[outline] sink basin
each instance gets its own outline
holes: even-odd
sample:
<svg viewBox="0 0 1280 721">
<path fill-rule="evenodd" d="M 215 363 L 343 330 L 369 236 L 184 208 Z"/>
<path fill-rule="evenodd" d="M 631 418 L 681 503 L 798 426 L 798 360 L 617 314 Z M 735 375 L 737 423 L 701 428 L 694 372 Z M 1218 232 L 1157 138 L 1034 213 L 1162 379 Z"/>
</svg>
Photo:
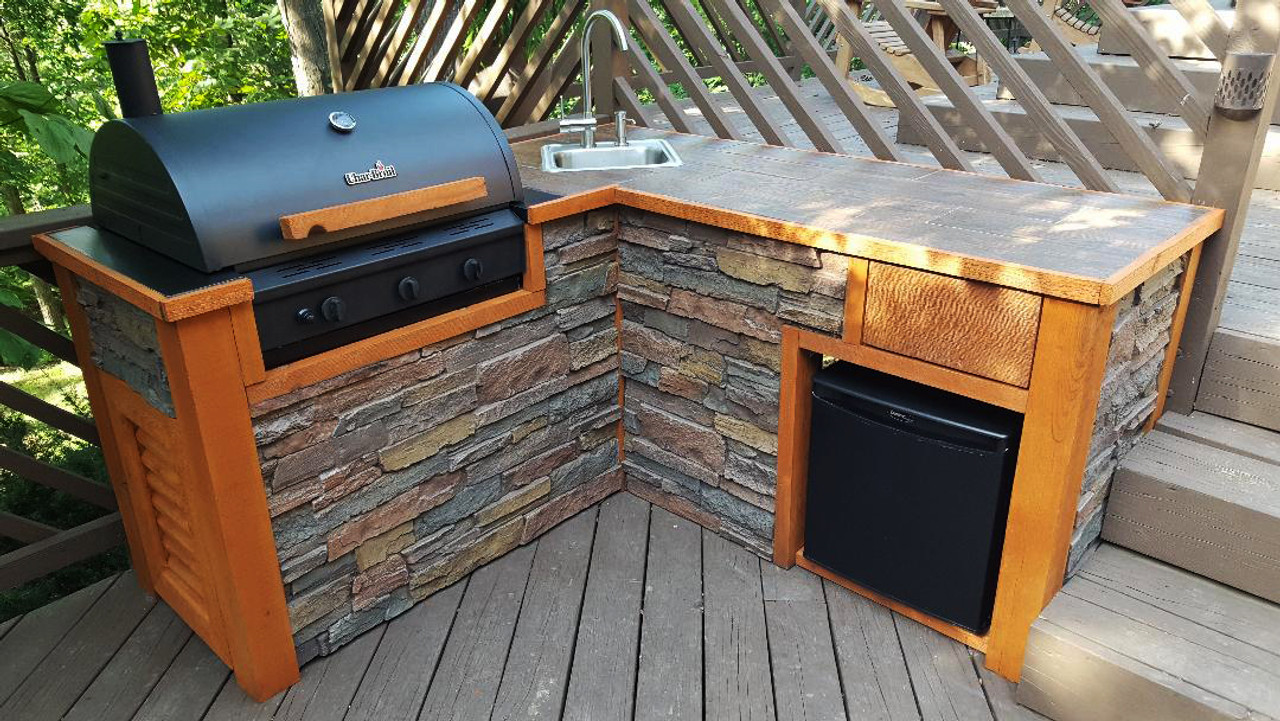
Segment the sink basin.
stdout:
<svg viewBox="0 0 1280 721">
<path fill-rule="evenodd" d="M 601 142 L 592 148 L 584 148 L 577 144 L 549 144 L 542 147 L 542 169 L 547 172 L 568 172 L 590 170 L 610 170 L 640 168 L 675 167 L 683 163 L 668 142 L 661 139 L 632 139 L 623 147 L 611 142 Z"/>
</svg>

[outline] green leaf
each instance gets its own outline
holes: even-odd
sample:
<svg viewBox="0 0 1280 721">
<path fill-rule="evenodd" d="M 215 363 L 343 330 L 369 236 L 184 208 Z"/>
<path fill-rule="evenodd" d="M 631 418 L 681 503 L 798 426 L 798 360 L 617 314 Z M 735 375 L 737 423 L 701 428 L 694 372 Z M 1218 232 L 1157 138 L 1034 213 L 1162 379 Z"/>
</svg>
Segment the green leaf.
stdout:
<svg viewBox="0 0 1280 721">
<path fill-rule="evenodd" d="M 0 331 L 0 364 L 7 366 L 15 366 L 23 368 L 31 368 L 40 364 L 44 359 L 44 352 L 39 348 L 22 339 L 8 331 Z"/>
<path fill-rule="evenodd" d="M 51 115 L 39 115 L 26 110 L 18 109 L 19 113 L 22 117 L 30 134 L 47 156 L 57 163 L 66 164 L 73 162 L 78 156 L 76 132 L 78 128 L 61 116 Z"/>
<path fill-rule="evenodd" d="M 24 305 L 21 298 L 12 290 L 8 288 L 0 288 L 0 305 L 16 308 L 20 308 Z"/>
<path fill-rule="evenodd" d="M 8 82 L 0 82 L 0 101 L 15 110 L 22 109 L 38 112 L 46 110 L 54 104 L 54 97 L 45 87 L 37 83 L 22 81 L 12 81 Z"/>
</svg>

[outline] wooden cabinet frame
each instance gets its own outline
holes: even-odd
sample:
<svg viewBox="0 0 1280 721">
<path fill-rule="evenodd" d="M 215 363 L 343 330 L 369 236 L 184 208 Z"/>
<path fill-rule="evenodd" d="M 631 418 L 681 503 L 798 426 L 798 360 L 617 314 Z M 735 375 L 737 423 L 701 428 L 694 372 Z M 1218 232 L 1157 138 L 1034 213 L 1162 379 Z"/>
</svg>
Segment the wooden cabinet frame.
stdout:
<svg viewBox="0 0 1280 721">
<path fill-rule="evenodd" d="M 1108 354 L 1116 305 L 1096 306 L 1048 297 L 1043 298 L 1029 385 L 1026 389 L 879 350 L 862 344 L 862 311 L 866 298 L 867 260 L 855 260 L 850 267 L 843 338 L 834 338 L 791 326 L 783 328 L 782 369 L 774 561 L 783 568 L 798 564 L 986 654 L 986 666 L 1009 680 L 1018 680 L 1028 632 L 1033 621 L 1063 583 L 1071 535 Z M 804 522 L 812 380 L 823 355 L 886 372 L 1023 413 L 1025 418 L 1011 497 L 991 628 L 980 636 L 880 596 L 806 560 L 803 553 Z"/>
</svg>

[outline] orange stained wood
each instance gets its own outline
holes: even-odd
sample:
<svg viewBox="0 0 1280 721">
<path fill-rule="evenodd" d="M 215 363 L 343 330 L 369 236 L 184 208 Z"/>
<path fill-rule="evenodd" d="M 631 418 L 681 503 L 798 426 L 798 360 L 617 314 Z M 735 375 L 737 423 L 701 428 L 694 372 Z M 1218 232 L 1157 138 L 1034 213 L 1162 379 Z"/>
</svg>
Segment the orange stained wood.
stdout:
<svg viewBox="0 0 1280 721">
<path fill-rule="evenodd" d="M 782 333 L 781 362 L 781 380 L 778 434 L 778 458 L 774 537 L 774 563 L 787 569 L 795 564 L 797 554 L 803 544 L 805 505 L 807 493 L 807 472 L 812 400 L 811 391 L 813 377 L 819 365 L 820 358 L 805 349 L 799 329 L 784 325 Z"/>
<path fill-rule="evenodd" d="M 1180 341 L 1203 248 L 1203 243 L 1194 247 L 1188 256 L 1187 264 L 1181 277 L 1179 289 L 1179 300 L 1172 321 L 1169 344 L 1166 350 L 1164 362 L 1159 375 L 1155 408 L 1143 428 L 1148 431 L 1153 429 L 1163 414 L 1168 398 L 1168 394 L 1173 372 L 1178 356 Z"/>
<path fill-rule="evenodd" d="M 851 258 L 847 278 L 845 294 L 843 333 L 843 339 L 846 344 L 857 345 L 862 341 L 868 278 L 869 261 L 858 258 Z"/>
<path fill-rule="evenodd" d="M 276 548 L 240 364 L 225 362 L 238 353 L 231 310 L 223 309 L 173 323 L 158 324 L 159 346 L 166 365 L 176 417 L 176 436 L 181 439 L 186 475 L 181 480 L 191 504 L 193 529 L 207 547 L 207 579 L 215 591 L 224 627 L 229 662 L 241 687 L 255 700 L 263 701 L 298 681 L 299 673 Z"/>
<path fill-rule="evenodd" d="M 33 236 L 33 244 L 36 250 L 55 265 L 66 268 L 74 274 L 112 293 L 157 319 L 175 321 L 253 300 L 252 283 L 244 277 L 173 296 L 166 296 L 114 270 L 100 264 L 44 234 Z"/>
<path fill-rule="evenodd" d="M 144 551 L 146 539 L 134 510 L 133 489 L 117 445 L 111 439 L 115 437 L 109 413 L 98 410 L 110 408 L 102 382 L 103 376 L 93 362 L 91 344 L 83 340 L 90 338 L 88 321 L 83 309 L 76 300 L 76 279 L 67 268 L 55 264 L 54 269 L 64 309 L 73 338 L 82 340 L 75 345 L 77 360 L 82 372 L 91 408 L 95 410 L 95 423 L 98 427 L 104 459 L 116 498 L 129 546 L 132 565 L 140 585 L 147 593 L 154 593 L 157 569 L 153 567 L 152 557 Z"/>
<path fill-rule="evenodd" d="M 251 403 L 256 403 L 341 374 L 369 364 L 469 332 L 545 305 L 546 299 L 545 263 L 542 230 L 539 226 L 526 225 L 526 269 L 521 288 L 510 293 L 436 316 L 266 371 L 263 381 L 249 385 L 248 396 Z"/>
<path fill-rule="evenodd" d="M 936 618 L 868 589 L 805 558 L 803 546 L 796 554 L 796 564 L 809 571 L 913 620 L 978 651 L 985 652 L 988 642 L 988 637 Z"/>
<path fill-rule="evenodd" d="M 120 455 L 123 467 L 122 482 L 130 487 L 129 502 L 140 531 L 140 555 L 145 556 L 152 571 L 154 589 L 227 665 L 234 667 L 225 629 L 229 624 L 219 600 L 219 590 L 213 583 L 211 554 L 218 550 L 211 541 L 207 523 L 196 515 L 208 512 L 193 497 L 193 480 L 199 477 L 197 469 L 192 468 L 181 424 L 152 407 L 124 382 L 106 373 L 98 373 L 104 393 L 104 411 L 94 414 L 104 425 L 104 446 L 109 444 Z"/>
<path fill-rule="evenodd" d="M 617 428 L 618 456 L 619 464 L 625 460 L 625 378 L 622 372 L 617 373 L 618 381 L 617 402 L 620 412 Z M 621 300 L 615 295 L 615 327 L 617 334 L 617 352 L 621 355 L 623 344 L 623 314 Z"/>
<path fill-rule="evenodd" d="M 249 301 L 229 307 L 230 311 L 238 358 L 245 384 L 259 383 L 265 380 L 266 371 L 253 308 Z"/>
<path fill-rule="evenodd" d="M 797 327 L 795 332 L 803 349 L 881 371 L 1022 413 L 1026 406 L 1029 390 L 1019 387 L 864 345 L 849 344 L 842 340 Z"/>
<path fill-rule="evenodd" d="M 1062 585 L 1081 485 L 1107 359 L 1116 306 L 1096 307 L 1046 297 L 1043 307 L 1012 491 L 986 659 L 986 666 L 1007 679 L 1018 681 L 1030 625 Z"/>
<path fill-rule="evenodd" d="M 304 240 L 320 234 L 342 231 L 400 218 L 484 198 L 488 195 L 485 179 L 477 176 L 388 195 L 282 216 L 279 220 L 282 235 L 287 240 Z"/>
<path fill-rule="evenodd" d="M 869 268 L 861 342 L 868 345 L 1024 388 L 1029 380 L 1041 304 L 1040 296 L 1008 288 L 950 277 L 873 261 Z"/>
</svg>

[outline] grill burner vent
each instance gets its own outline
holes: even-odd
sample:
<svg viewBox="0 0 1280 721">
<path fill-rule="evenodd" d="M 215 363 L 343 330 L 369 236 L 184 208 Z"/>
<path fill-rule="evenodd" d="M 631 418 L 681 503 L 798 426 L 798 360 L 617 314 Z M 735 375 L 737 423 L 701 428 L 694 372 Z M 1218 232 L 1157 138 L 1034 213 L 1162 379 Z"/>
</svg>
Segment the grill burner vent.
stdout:
<svg viewBox="0 0 1280 721">
<path fill-rule="evenodd" d="M 341 265 L 341 260 L 338 256 L 328 255 L 302 262 L 272 269 L 280 278 L 294 278 Z"/>
</svg>

